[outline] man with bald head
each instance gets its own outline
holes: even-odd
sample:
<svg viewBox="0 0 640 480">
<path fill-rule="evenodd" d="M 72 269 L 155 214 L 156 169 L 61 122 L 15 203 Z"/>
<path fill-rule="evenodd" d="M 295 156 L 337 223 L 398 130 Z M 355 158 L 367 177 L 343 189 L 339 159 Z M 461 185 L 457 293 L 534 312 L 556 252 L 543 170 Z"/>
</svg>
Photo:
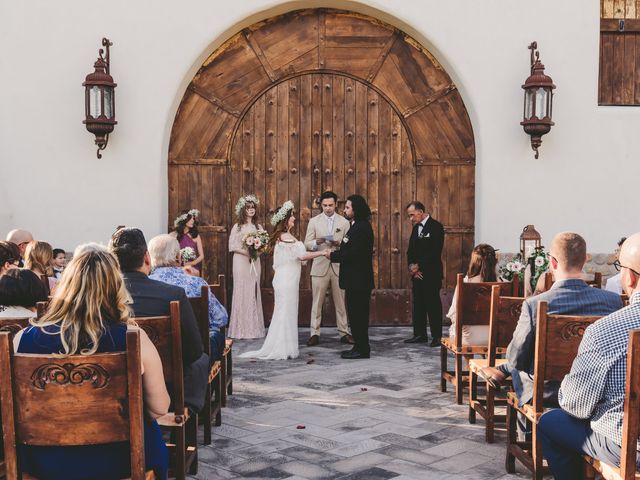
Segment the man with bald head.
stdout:
<svg viewBox="0 0 640 480">
<path fill-rule="evenodd" d="M 511 373 L 513 386 L 521 406 L 529 402 L 533 399 L 533 383 L 535 344 L 538 304 L 542 301 L 548 302 L 548 313 L 554 315 L 607 315 L 621 308 L 622 304 L 620 296 L 614 293 L 589 286 L 582 278 L 582 270 L 587 257 L 585 240 L 576 233 L 563 231 L 555 236 L 549 249 L 549 264 L 555 280 L 551 289 L 541 294 L 530 297 L 523 302 L 521 314 L 515 332 L 507 350 L 508 369 Z M 544 398 L 547 403 L 552 405 L 557 404 L 557 393 L 559 386 L 556 382 L 549 382 L 545 387 Z"/>
<path fill-rule="evenodd" d="M 560 409 L 551 410 L 542 416 L 538 425 L 538 432 L 544 454 L 556 479 L 568 479 L 581 478 L 582 455 L 587 454 L 617 468 L 620 462 L 625 391 L 627 353 L 629 332 L 640 327 L 640 232 L 626 239 L 622 245 L 616 267 L 621 273 L 621 286 L 630 299 L 629 305 L 597 321 L 586 329 L 576 357 L 570 372 L 562 381 L 559 393 Z"/>
<path fill-rule="evenodd" d="M 23 260 L 27 245 L 29 242 L 33 241 L 33 237 L 30 232 L 22 229 L 14 229 L 7 234 L 6 241 L 11 242 L 17 245 L 20 251 L 21 259 L 20 257 L 19 267 L 23 267 L 24 262 Z"/>
</svg>

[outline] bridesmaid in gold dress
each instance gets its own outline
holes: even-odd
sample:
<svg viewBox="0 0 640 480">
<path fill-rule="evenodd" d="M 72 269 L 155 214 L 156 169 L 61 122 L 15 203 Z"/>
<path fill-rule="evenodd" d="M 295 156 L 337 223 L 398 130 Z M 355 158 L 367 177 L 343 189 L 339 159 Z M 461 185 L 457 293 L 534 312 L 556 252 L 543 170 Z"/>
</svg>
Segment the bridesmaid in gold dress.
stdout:
<svg viewBox="0 0 640 480">
<path fill-rule="evenodd" d="M 239 199 L 235 209 L 237 221 L 231 229 L 229 240 L 229 251 L 233 253 L 233 286 L 232 307 L 230 316 L 228 336 L 235 339 L 252 338 L 260 338 L 265 336 L 264 320 L 261 301 L 260 286 L 260 279 L 261 269 L 260 258 L 256 259 L 253 266 L 251 265 L 249 253 L 244 243 L 244 237 L 248 234 L 263 228 L 254 222 L 259 202 L 255 195 L 246 195 Z"/>
</svg>

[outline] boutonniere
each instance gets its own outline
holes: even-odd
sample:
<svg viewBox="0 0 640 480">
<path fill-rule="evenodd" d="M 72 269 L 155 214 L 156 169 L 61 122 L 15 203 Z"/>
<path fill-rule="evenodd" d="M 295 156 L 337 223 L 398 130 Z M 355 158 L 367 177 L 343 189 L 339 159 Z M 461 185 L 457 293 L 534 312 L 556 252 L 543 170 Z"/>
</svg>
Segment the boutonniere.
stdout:
<svg viewBox="0 0 640 480">
<path fill-rule="evenodd" d="M 335 231 L 337 233 L 341 232 L 341 229 L 340 228 L 336 228 Z"/>
<path fill-rule="evenodd" d="M 430 232 L 429 232 L 425 234 L 421 232 L 418 236 L 419 239 L 430 238 Z"/>
</svg>

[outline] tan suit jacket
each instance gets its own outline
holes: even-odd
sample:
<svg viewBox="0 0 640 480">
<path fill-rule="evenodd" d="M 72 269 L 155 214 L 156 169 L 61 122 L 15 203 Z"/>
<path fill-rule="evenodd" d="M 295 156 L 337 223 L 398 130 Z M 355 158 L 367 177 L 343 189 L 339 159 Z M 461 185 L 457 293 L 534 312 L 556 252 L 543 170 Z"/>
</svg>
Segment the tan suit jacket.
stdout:
<svg viewBox="0 0 640 480">
<path fill-rule="evenodd" d="M 328 224 L 326 216 L 322 213 L 310 219 L 305 238 L 305 245 L 308 251 L 322 251 L 331 247 L 329 243 L 317 244 L 315 240 L 329 235 L 328 228 Z M 327 273 L 330 266 L 336 275 L 339 275 L 339 263 L 332 264 L 328 258 L 321 256 L 313 260 L 311 271 L 311 276 L 325 276 Z M 336 213 L 334 215 L 333 229 L 332 233 L 335 241 L 341 242 L 344 236 L 350 228 L 350 223 L 346 218 Z"/>
</svg>

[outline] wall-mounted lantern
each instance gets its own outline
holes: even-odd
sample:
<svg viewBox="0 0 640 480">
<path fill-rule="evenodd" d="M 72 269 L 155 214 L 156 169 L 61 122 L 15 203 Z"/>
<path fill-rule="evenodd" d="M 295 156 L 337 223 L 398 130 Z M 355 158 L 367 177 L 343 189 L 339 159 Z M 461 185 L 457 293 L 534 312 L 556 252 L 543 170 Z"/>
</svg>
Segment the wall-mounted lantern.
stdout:
<svg viewBox="0 0 640 480">
<path fill-rule="evenodd" d="M 110 53 L 109 48 L 113 44 L 106 38 L 102 38 L 102 45 L 107 50 L 99 49 L 99 56 L 94 65 L 95 71 L 87 75 L 84 83 L 82 84 L 85 88 L 85 118 L 84 123 L 88 131 L 95 135 L 95 143 L 98 147 L 97 158 L 102 158 L 100 151 L 106 148 L 109 135 L 117 123 L 115 119 L 115 101 L 114 90 L 117 85 L 110 74 Z"/>
<path fill-rule="evenodd" d="M 531 70 L 530 75 L 522 86 L 524 90 L 524 111 L 523 120 L 520 124 L 523 126 L 525 133 L 531 136 L 531 145 L 537 160 L 539 155 L 538 150 L 542 142 L 541 137 L 545 134 L 549 132 L 554 123 L 552 120 L 552 111 L 553 89 L 556 88 L 551 78 L 544 73 L 545 66 L 539 61 L 539 53 L 537 50 L 537 42 L 533 41 L 528 47 L 531 51 Z"/>
</svg>

